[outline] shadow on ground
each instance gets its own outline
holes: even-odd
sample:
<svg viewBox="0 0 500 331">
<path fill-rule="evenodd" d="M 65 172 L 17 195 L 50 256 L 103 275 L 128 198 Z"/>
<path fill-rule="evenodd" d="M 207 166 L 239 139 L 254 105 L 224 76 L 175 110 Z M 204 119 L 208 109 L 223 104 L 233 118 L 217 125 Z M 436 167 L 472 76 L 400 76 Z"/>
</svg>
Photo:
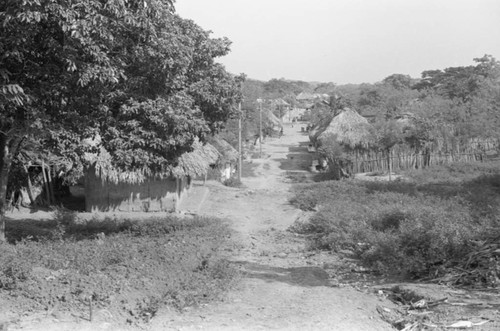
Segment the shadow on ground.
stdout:
<svg viewBox="0 0 500 331">
<path fill-rule="evenodd" d="M 289 147 L 288 152 L 285 159 L 281 160 L 280 169 L 288 171 L 295 170 L 299 170 L 306 171 L 310 169 L 314 155 L 314 154 L 308 152 L 307 147 L 308 145 L 305 141 L 298 146 Z"/>
<path fill-rule="evenodd" d="M 250 278 L 261 279 L 270 282 L 283 282 L 292 285 L 296 285 L 308 287 L 313 286 L 331 286 L 328 273 L 320 267 L 305 267 L 283 268 L 257 264 L 249 262 L 240 261 L 234 263 L 242 267 L 242 270 L 245 277 Z"/>
<path fill-rule="evenodd" d="M 257 177 L 256 173 L 255 172 L 259 165 L 256 163 L 251 162 L 253 161 L 244 161 L 242 165 L 242 177 L 244 178 L 253 177 Z"/>
</svg>

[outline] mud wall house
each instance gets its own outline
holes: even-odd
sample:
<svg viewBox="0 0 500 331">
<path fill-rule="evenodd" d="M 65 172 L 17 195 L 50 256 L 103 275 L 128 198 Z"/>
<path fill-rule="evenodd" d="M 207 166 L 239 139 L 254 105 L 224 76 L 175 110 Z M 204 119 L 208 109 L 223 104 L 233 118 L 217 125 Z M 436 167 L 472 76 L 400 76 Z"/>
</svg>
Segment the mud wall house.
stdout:
<svg viewBox="0 0 500 331">
<path fill-rule="evenodd" d="M 214 136 L 208 140 L 209 144 L 216 148 L 220 155 L 217 164 L 221 177 L 219 178 L 223 181 L 229 179 L 234 172 L 236 171 L 239 154 L 237 150 L 226 141 L 218 136 Z"/>
<path fill-rule="evenodd" d="M 281 118 L 280 119 L 282 123 L 292 123 L 293 119 L 300 119 L 303 115 L 305 111 L 305 109 L 295 108 L 293 109 L 288 109 L 283 113 Z"/>
<path fill-rule="evenodd" d="M 264 126 L 263 130 L 266 130 L 267 134 L 272 136 L 273 135 L 277 134 L 283 127 L 283 125 L 280 119 L 270 110 L 267 110 L 263 111 L 263 121 L 266 122 L 262 125 Z"/>
<path fill-rule="evenodd" d="M 90 166 L 86 168 L 85 181 L 85 208 L 87 212 L 106 211 L 124 211 L 128 212 L 141 211 L 149 212 L 154 211 L 162 211 L 171 212 L 177 210 L 182 200 L 189 198 L 189 191 L 193 177 L 205 175 L 211 164 L 216 163 L 220 155 L 212 145 L 204 145 L 199 142 L 195 142 L 192 152 L 184 153 L 178 160 L 177 166 L 167 169 L 162 173 L 120 172 L 110 166 L 110 157 L 105 150 L 101 149 L 100 155 L 90 155 Z"/>
<path fill-rule="evenodd" d="M 316 97 L 317 99 L 317 95 L 312 93 L 305 92 L 301 92 L 296 96 L 296 100 L 300 102 L 312 102 Z"/>
<path fill-rule="evenodd" d="M 274 109 L 274 113 L 278 116 L 281 121 L 284 122 L 288 119 L 285 115 L 289 111 L 290 107 L 290 104 L 281 98 L 279 98 L 271 101 L 272 108 Z"/>
<path fill-rule="evenodd" d="M 293 114 L 292 116 L 293 111 L 291 110 L 285 110 L 282 114 L 281 118 L 279 119 L 283 122 L 281 123 L 291 123 L 293 118 Z"/>
<path fill-rule="evenodd" d="M 324 94 L 311 93 L 305 92 L 300 92 L 302 93 L 298 94 L 295 98 L 297 102 L 301 105 L 301 107 L 306 109 L 310 109 L 314 106 L 316 102 L 323 100 L 328 100 L 330 95 Z"/>
<path fill-rule="evenodd" d="M 85 180 L 85 201 L 86 211 L 90 212 L 105 211 L 174 211 L 182 195 L 188 184 L 187 180 L 183 178 L 175 178 L 170 176 L 166 178 L 147 177 L 138 182 L 116 181 L 112 180 L 104 173 L 102 169 L 98 169 L 93 165 L 87 169 Z"/>
</svg>

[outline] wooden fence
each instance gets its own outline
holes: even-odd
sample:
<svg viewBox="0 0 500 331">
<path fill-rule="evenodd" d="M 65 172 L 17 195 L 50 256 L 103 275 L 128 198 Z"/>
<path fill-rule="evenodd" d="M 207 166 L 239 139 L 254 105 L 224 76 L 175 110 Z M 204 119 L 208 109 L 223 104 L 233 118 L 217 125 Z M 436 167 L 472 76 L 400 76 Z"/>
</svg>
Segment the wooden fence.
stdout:
<svg viewBox="0 0 500 331">
<path fill-rule="evenodd" d="M 352 166 L 351 173 L 378 172 L 385 172 L 389 170 L 389 161 L 391 164 L 391 169 L 394 171 L 410 169 L 417 169 L 427 167 L 433 165 L 439 165 L 448 164 L 456 162 L 471 162 L 482 161 L 486 158 L 485 154 L 480 152 L 474 153 L 450 153 L 446 154 L 442 153 L 420 153 L 402 152 L 390 153 L 390 155 L 386 152 L 369 152 L 365 153 L 357 153 L 351 158 L 352 162 Z"/>
<path fill-rule="evenodd" d="M 482 162 L 486 160 L 494 158 L 498 159 L 500 150 L 500 139 L 484 139 L 474 138 L 465 142 L 458 139 L 444 139 L 438 140 L 431 146 L 426 149 L 417 150 L 405 144 L 396 145 L 390 152 L 377 150 L 349 150 L 347 159 L 344 158 L 340 163 L 334 160 L 329 160 L 329 165 L 351 174 L 371 172 L 387 172 L 389 168 L 395 171 L 411 169 L 419 169 L 434 165 L 441 165 L 459 162 Z M 322 150 L 318 148 L 317 153 L 319 161 L 328 159 Z"/>
</svg>

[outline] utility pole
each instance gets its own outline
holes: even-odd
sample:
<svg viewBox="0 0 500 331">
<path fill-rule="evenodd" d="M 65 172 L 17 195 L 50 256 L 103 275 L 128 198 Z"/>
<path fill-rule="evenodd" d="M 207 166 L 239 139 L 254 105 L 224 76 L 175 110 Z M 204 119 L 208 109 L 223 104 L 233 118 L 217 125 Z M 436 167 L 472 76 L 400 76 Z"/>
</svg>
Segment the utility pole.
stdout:
<svg viewBox="0 0 500 331">
<path fill-rule="evenodd" d="M 241 101 L 238 106 L 239 111 L 238 128 L 238 153 L 239 151 L 238 160 L 238 179 L 241 183 L 242 171 L 242 118 L 241 105 Z"/>
<path fill-rule="evenodd" d="M 259 158 L 262 158 L 262 138 L 263 140 L 262 133 L 262 99 L 258 98 L 257 101 L 259 104 L 259 125 L 259 144 L 260 148 L 259 153 Z"/>
</svg>

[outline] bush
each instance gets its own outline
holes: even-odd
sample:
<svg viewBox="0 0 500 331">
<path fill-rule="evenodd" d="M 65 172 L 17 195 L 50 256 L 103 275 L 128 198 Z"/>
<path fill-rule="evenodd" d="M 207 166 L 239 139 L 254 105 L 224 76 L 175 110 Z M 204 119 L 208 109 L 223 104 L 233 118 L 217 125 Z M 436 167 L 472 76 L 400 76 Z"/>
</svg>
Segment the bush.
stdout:
<svg viewBox="0 0 500 331">
<path fill-rule="evenodd" d="M 409 182 L 382 182 L 336 181 L 296 186 L 291 203 L 304 210 L 318 210 L 306 224 L 302 223 L 291 227 L 293 231 L 310 234 L 312 248 L 333 250 L 348 249 L 353 250 L 363 262 L 377 272 L 386 274 L 391 273 L 405 274 L 412 277 L 434 276 L 443 270 L 444 265 L 464 258 L 471 250 L 471 241 L 485 237 L 492 227 L 499 227 L 498 214 L 500 191 L 500 177 L 496 175 L 481 176 L 469 182 L 437 184 L 431 181 L 420 184 Z"/>
<path fill-rule="evenodd" d="M 223 185 L 230 187 L 240 187 L 242 186 L 242 182 L 237 178 L 231 177 L 231 178 L 224 180 Z"/>
<path fill-rule="evenodd" d="M 421 169 L 416 169 L 404 171 L 403 175 L 410 178 L 415 182 L 420 184 L 435 183 L 461 183 L 473 180 L 481 176 L 499 174 L 500 170 L 500 162 L 483 162 L 485 163 L 477 162 L 468 163 L 462 162 L 459 162 L 446 165 L 433 165 L 433 166 Z"/>
<path fill-rule="evenodd" d="M 382 272 L 387 273 L 395 271 L 414 277 L 428 276 L 433 273 L 447 261 L 460 259 L 467 253 L 469 240 L 476 238 L 478 233 L 470 217 L 463 206 L 451 201 L 428 201 L 421 199 L 415 203 L 394 210 L 390 213 L 376 213 L 371 221 L 371 227 L 362 233 L 363 238 L 359 238 L 368 244 L 365 249 L 359 251 L 362 260 Z"/>
<path fill-rule="evenodd" d="M 217 298 L 227 289 L 236 273 L 230 265 L 218 257 L 217 253 L 225 238 L 229 236 L 228 229 L 219 220 L 208 218 L 181 219 L 172 217 L 143 221 L 121 221 L 108 219 L 100 222 L 96 220 L 78 223 L 74 221 L 55 220 L 44 224 L 47 230 L 49 223 L 62 229 L 62 235 L 56 238 L 50 235 L 44 237 L 40 236 L 38 241 L 23 239 L 14 245 L 4 244 L 0 245 L 0 291 L 8 291 L 12 295 L 30 299 L 33 304 L 33 309 L 42 307 L 47 309 L 56 305 L 61 309 L 70 309 L 87 312 L 89 299 L 93 301 L 95 306 L 110 309 L 134 321 L 147 320 L 164 304 L 179 308 Z"/>
<path fill-rule="evenodd" d="M 292 191 L 293 195 L 290 201 L 291 204 L 303 210 L 314 210 L 319 205 L 327 203 L 333 198 L 334 199 L 340 198 L 344 196 L 353 196 L 361 194 L 364 190 L 361 186 L 351 185 L 349 181 L 335 181 L 333 182 L 325 182 L 306 184 L 300 184 L 293 187 Z"/>
</svg>

